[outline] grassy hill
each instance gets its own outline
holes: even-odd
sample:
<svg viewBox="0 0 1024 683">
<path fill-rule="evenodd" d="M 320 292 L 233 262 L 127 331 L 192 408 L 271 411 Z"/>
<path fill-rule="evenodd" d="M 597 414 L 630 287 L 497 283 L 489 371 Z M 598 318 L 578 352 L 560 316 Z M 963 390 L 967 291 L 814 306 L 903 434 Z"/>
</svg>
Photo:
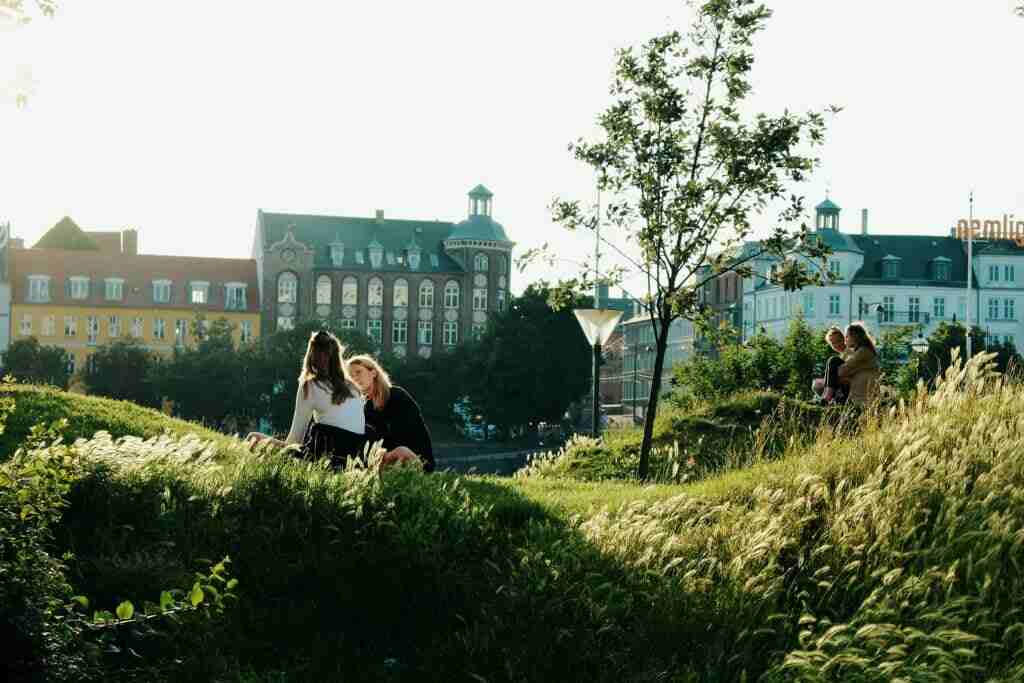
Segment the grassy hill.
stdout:
<svg viewBox="0 0 1024 683">
<path fill-rule="evenodd" d="M 274 455 L 197 457 L 194 443 L 94 440 L 80 446 L 81 467 L 67 493 L 68 506 L 55 530 L 56 548 L 75 552 L 65 573 L 74 591 L 109 609 L 123 600 L 154 600 L 162 588 L 191 584 L 193 574 L 228 554 L 240 597 L 222 616 L 180 627 L 162 624 L 159 635 L 125 634 L 90 672 L 98 677 L 243 681 L 367 680 L 576 681 L 1016 681 L 1024 678 L 1024 522 L 1024 424 L 1018 416 L 1024 388 L 991 379 L 973 366 L 954 370 L 940 390 L 878 416 L 864 416 L 856 433 L 823 425 L 807 443 L 794 443 L 779 456 L 687 485 L 643 486 L 624 481 L 588 481 L 565 477 L 558 462 L 515 479 L 461 478 L 399 470 L 334 473 Z"/>
<path fill-rule="evenodd" d="M 24 440 L 35 425 L 45 425 L 66 417 L 68 425 L 64 435 L 66 441 L 72 442 L 78 438 L 90 438 L 98 431 L 108 431 L 115 439 L 127 435 L 149 438 L 167 432 L 176 435 L 196 434 L 226 447 L 231 439 L 196 424 L 172 418 L 162 413 L 127 402 L 66 392 L 51 387 L 6 383 L 0 383 L 0 401 L 7 399 L 14 401 L 14 410 L 7 417 L 5 430 L 0 436 L 0 461 L 7 459 Z"/>
</svg>

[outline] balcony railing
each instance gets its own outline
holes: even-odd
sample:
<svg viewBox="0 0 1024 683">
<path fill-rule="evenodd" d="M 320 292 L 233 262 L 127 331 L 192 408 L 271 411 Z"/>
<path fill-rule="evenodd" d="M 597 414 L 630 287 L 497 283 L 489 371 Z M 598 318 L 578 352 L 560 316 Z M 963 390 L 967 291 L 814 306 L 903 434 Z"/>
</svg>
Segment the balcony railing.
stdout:
<svg viewBox="0 0 1024 683">
<path fill-rule="evenodd" d="M 879 307 L 873 316 L 879 325 L 897 325 L 930 324 L 932 316 L 929 312 L 908 310 L 900 311 Z"/>
</svg>

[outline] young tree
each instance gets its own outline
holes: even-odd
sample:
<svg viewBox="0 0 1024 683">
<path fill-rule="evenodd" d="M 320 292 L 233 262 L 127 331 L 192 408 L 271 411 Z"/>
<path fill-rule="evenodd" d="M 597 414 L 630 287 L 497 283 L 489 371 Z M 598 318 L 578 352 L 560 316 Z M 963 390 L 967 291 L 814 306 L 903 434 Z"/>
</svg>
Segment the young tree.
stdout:
<svg viewBox="0 0 1024 683">
<path fill-rule="evenodd" d="M 24 382 L 52 385 L 67 390 L 70 377 L 68 370 L 68 355 L 65 350 L 55 346 L 42 346 L 35 337 L 13 341 L 2 357 L 3 374 L 10 374 L 18 380 Z"/>
<path fill-rule="evenodd" d="M 818 162 L 805 151 L 823 141 L 823 113 L 748 116 L 740 109 L 751 90 L 752 40 L 772 14 L 752 0 L 706 0 L 695 7 L 696 17 L 688 35 L 672 32 L 649 40 L 638 53 L 631 48 L 619 52 L 611 91 L 615 101 L 598 119 L 603 138 L 596 142 L 580 141 L 570 147 L 577 158 L 596 169 L 599 189 L 609 198 L 602 217 L 582 208 L 579 202 L 557 199 L 553 206 L 554 219 L 569 229 L 596 228 L 599 222 L 614 225 L 623 242 L 603 239 L 646 278 L 648 292 L 644 302 L 656 340 L 654 376 L 648 401 L 638 475 L 646 479 L 651 440 L 671 322 L 681 318 L 696 320 L 703 316 L 697 292 L 702 282 L 697 272 L 711 263 L 709 279 L 731 269 L 747 276 L 754 253 L 738 258 L 725 257 L 751 237 L 751 215 L 781 205 L 778 222 L 756 252 L 771 253 L 783 261 L 773 277 L 791 291 L 818 278 L 794 252 L 818 259 L 828 250 L 813 242 L 805 225 L 794 228 L 804 213 L 802 199 L 787 192 L 788 183 L 803 181 Z M 588 267 L 582 281 L 621 279 L 624 271 L 596 274 Z M 526 253 L 525 260 L 544 253 L 540 250 Z M 723 256 L 708 259 L 714 249 Z"/>
</svg>

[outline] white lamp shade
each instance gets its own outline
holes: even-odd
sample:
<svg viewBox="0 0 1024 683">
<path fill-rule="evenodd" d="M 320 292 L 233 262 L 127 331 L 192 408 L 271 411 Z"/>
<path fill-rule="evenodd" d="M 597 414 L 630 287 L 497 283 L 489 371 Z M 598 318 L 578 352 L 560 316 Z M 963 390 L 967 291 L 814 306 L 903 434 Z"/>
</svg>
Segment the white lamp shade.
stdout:
<svg viewBox="0 0 1024 683">
<path fill-rule="evenodd" d="M 910 345 L 914 352 L 922 353 L 928 350 L 929 346 L 928 341 L 920 336 L 910 341 Z"/>
<path fill-rule="evenodd" d="M 589 344 L 593 346 L 597 344 L 604 344 L 612 334 L 622 314 L 622 311 L 603 309 L 574 309 L 574 313 L 578 320 Z"/>
</svg>

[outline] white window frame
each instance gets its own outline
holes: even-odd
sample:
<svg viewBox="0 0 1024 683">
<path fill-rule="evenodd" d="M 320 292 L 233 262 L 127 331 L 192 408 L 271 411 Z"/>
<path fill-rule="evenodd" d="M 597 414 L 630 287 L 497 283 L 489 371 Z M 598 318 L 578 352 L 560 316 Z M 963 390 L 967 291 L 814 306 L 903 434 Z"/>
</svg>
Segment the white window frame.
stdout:
<svg viewBox="0 0 1024 683">
<path fill-rule="evenodd" d="M 472 331 L 473 339 L 477 340 L 481 339 L 486 329 L 486 323 L 474 323 L 472 326 Z"/>
<path fill-rule="evenodd" d="M 123 300 L 123 292 L 124 278 L 106 278 L 105 281 L 105 293 L 104 291 L 105 300 L 110 301 L 119 301 Z"/>
<path fill-rule="evenodd" d="M 357 329 L 357 321 L 353 318 L 348 318 L 346 319 L 342 319 L 340 325 L 340 329 L 346 329 L 353 330 Z"/>
<path fill-rule="evenodd" d="M 1000 272 L 999 265 L 995 264 L 989 264 L 989 282 L 999 282 L 999 278 Z"/>
<path fill-rule="evenodd" d="M 829 316 L 837 316 L 841 315 L 841 297 L 837 294 L 829 294 Z"/>
<path fill-rule="evenodd" d="M 1015 320 L 1015 300 L 1012 298 L 1007 298 L 1003 300 L 1003 319 L 1008 320 Z"/>
<path fill-rule="evenodd" d="M 278 316 L 277 321 L 277 330 L 290 330 L 294 329 L 294 324 L 295 320 L 294 316 Z"/>
<path fill-rule="evenodd" d="M 89 278 L 85 276 L 71 276 L 69 279 L 70 286 L 69 293 L 71 299 L 78 300 L 83 300 L 88 298 L 89 292 Z"/>
<path fill-rule="evenodd" d="M 487 311 L 487 304 L 488 292 L 487 288 L 473 288 L 473 311 Z"/>
<path fill-rule="evenodd" d="M 1000 311 L 999 299 L 991 296 L 988 300 L 988 320 L 998 320 Z"/>
<path fill-rule="evenodd" d="M 802 296 L 802 310 L 805 318 L 815 318 L 815 298 L 813 292 L 804 292 Z"/>
<path fill-rule="evenodd" d="M 421 345 L 433 345 L 433 321 L 419 320 L 417 328 L 417 342 Z"/>
<path fill-rule="evenodd" d="M 883 296 L 883 300 L 881 308 L 882 312 L 882 322 L 895 322 L 895 296 Z"/>
<path fill-rule="evenodd" d="M 186 345 L 188 333 L 188 321 L 183 319 L 175 319 L 175 345 L 181 347 Z"/>
<path fill-rule="evenodd" d="M 382 320 L 378 319 L 367 320 L 367 335 L 374 343 L 378 345 L 382 344 L 383 339 L 382 336 Z"/>
<path fill-rule="evenodd" d="M 333 284 L 331 277 L 326 274 L 322 274 L 317 277 L 315 292 L 315 301 L 317 306 L 330 306 L 332 302 Z"/>
<path fill-rule="evenodd" d="M 477 253 L 474 257 L 474 271 L 485 273 L 489 271 L 489 259 L 487 255 L 483 253 Z"/>
<path fill-rule="evenodd" d="M 77 316 L 71 315 L 64 315 L 64 338 L 77 338 Z"/>
<path fill-rule="evenodd" d="M 384 290 L 384 284 L 382 278 L 374 276 L 368 282 L 368 297 L 367 302 L 368 306 L 383 306 Z"/>
<path fill-rule="evenodd" d="M 443 324 L 443 343 L 447 346 L 455 346 L 458 342 L 458 323 L 454 321 L 445 321 Z"/>
<path fill-rule="evenodd" d="M 502 312 L 505 310 L 506 300 L 505 290 L 499 289 L 496 293 L 496 307 L 497 311 Z"/>
<path fill-rule="evenodd" d="M 393 292 L 392 307 L 405 308 L 408 308 L 409 292 L 409 287 L 407 279 L 400 278 L 395 280 L 392 286 Z"/>
<path fill-rule="evenodd" d="M 51 301 L 50 285 L 51 277 L 47 275 L 28 275 L 29 284 L 28 301 L 35 303 L 45 303 Z"/>
<path fill-rule="evenodd" d="M 242 320 L 240 327 L 240 343 L 249 343 L 253 337 L 253 330 L 252 321 L 248 320 Z"/>
<path fill-rule="evenodd" d="M 20 334 L 23 336 L 32 336 L 32 313 L 22 313 L 20 324 Z"/>
<path fill-rule="evenodd" d="M 833 259 L 829 261 L 828 269 L 829 267 L 829 274 L 835 279 L 841 279 L 842 277 L 841 260 Z"/>
<path fill-rule="evenodd" d="M 433 308 L 434 304 L 434 283 L 430 280 L 425 280 L 420 283 L 418 299 L 420 308 Z"/>
<path fill-rule="evenodd" d="M 1013 264 L 1005 264 L 1004 267 L 1004 281 L 1009 282 L 1015 282 L 1015 268 Z"/>
<path fill-rule="evenodd" d="M 247 310 L 247 284 L 240 282 L 229 282 L 225 284 L 225 310 Z"/>
<path fill-rule="evenodd" d="M 445 284 L 444 295 L 444 307 L 447 309 L 457 309 L 460 307 L 461 293 L 461 286 L 456 280 L 450 280 Z"/>
<path fill-rule="evenodd" d="M 144 336 L 144 318 L 137 316 L 133 318 L 131 326 L 131 336 L 137 339 L 142 339 Z"/>
<path fill-rule="evenodd" d="M 153 336 L 155 340 L 162 341 L 166 340 L 166 320 L 162 318 L 155 318 L 153 321 Z"/>
<path fill-rule="evenodd" d="M 908 296 L 908 322 L 919 322 L 921 317 L 920 296 Z"/>
<path fill-rule="evenodd" d="M 43 317 L 41 328 L 41 335 L 44 337 L 51 337 L 55 336 L 55 315 L 48 315 Z"/>
<path fill-rule="evenodd" d="M 945 297 L 935 297 L 933 300 L 933 317 L 940 319 L 945 319 Z"/>
<path fill-rule="evenodd" d="M 408 320 L 393 320 L 392 327 L 392 345 L 404 345 L 408 343 Z"/>
<path fill-rule="evenodd" d="M 210 303 L 210 283 L 205 281 L 193 281 L 189 283 L 189 304 L 194 305 L 206 305 Z M 196 301 L 196 294 L 200 294 L 200 300 Z"/>
<path fill-rule="evenodd" d="M 357 278 L 353 276 L 348 276 L 344 278 L 342 285 L 342 305 L 351 305 L 353 306 L 358 304 L 359 283 Z"/>
<path fill-rule="evenodd" d="M 154 303 L 169 303 L 171 296 L 171 289 L 173 284 L 171 280 L 162 279 L 152 281 L 152 297 Z"/>
<path fill-rule="evenodd" d="M 277 279 L 277 303 L 289 303 L 293 304 L 297 303 L 298 278 L 296 274 L 290 271 L 280 272 Z"/>
<path fill-rule="evenodd" d="M 116 315 L 110 315 L 108 318 L 108 336 L 111 340 L 115 340 L 121 338 L 121 323 L 120 316 Z"/>
<path fill-rule="evenodd" d="M 87 343 L 93 345 L 98 343 L 99 331 L 99 321 L 98 316 L 92 315 L 87 317 L 86 321 Z"/>
</svg>

